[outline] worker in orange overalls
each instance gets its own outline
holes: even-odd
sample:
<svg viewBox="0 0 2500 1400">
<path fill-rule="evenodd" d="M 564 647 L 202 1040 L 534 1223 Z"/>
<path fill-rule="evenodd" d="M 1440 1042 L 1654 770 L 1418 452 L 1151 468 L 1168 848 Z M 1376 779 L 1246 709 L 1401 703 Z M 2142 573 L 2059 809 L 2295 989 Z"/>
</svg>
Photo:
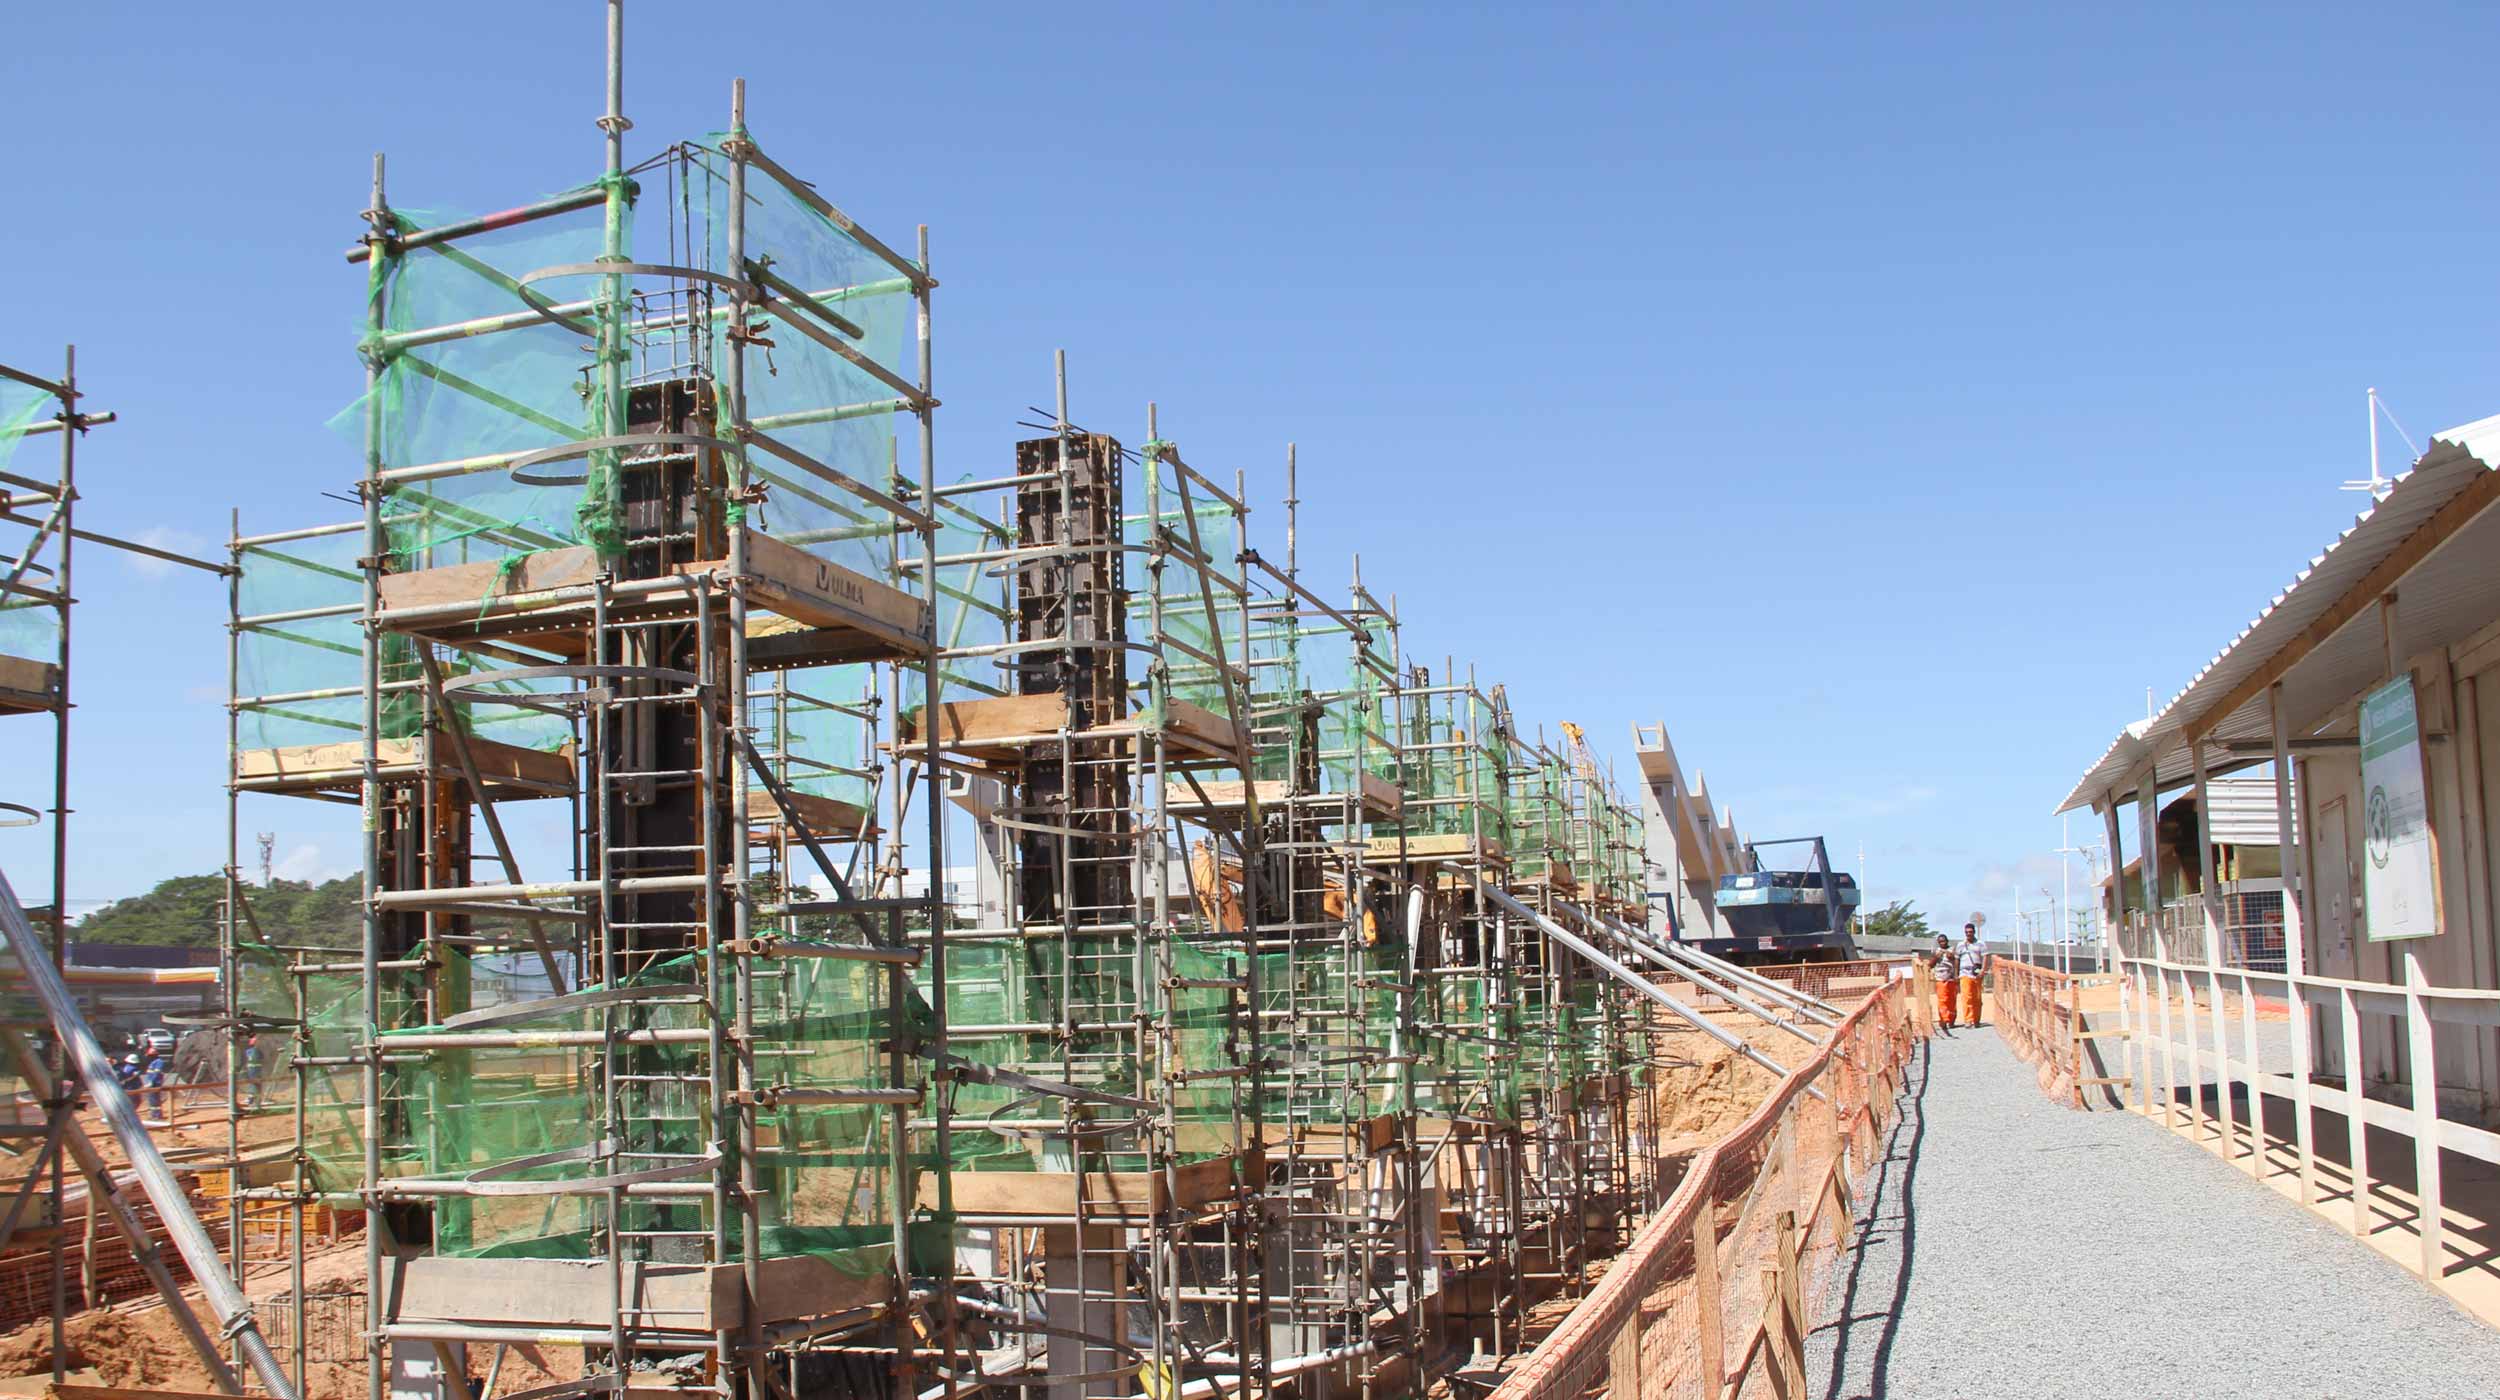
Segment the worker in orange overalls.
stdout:
<svg viewBox="0 0 2500 1400">
<path fill-rule="evenodd" d="M 1937 990 L 1937 1018 L 1939 1027 L 1948 1029 L 1954 1026 L 1959 960 L 1947 934 L 1939 934 L 1932 970 Z"/>
<path fill-rule="evenodd" d="M 1982 1006 L 1982 978 L 1988 953 L 1978 940 L 1975 924 L 1965 924 L 1965 941 L 1957 951 L 1961 992 L 1961 1002 L 1966 1025 L 1974 1027 L 1980 1025 Z"/>
</svg>

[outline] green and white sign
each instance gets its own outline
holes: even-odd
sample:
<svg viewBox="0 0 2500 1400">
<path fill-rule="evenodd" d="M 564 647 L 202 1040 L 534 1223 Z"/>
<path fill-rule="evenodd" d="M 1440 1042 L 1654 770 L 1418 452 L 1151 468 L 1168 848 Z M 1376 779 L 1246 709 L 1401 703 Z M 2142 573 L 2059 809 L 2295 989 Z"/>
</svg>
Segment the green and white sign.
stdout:
<svg viewBox="0 0 2500 1400">
<path fill-rule="evenodd" d="M 2412 679 L 2409 674 L 2364 695 L 2359 711 L 2364 823 L 2364 904 L 2368 939 L 2374 942 L 2430 936 L 2439 932 L 2431 835 L 2427 819 L 2427 793 Z"/>
</svg>

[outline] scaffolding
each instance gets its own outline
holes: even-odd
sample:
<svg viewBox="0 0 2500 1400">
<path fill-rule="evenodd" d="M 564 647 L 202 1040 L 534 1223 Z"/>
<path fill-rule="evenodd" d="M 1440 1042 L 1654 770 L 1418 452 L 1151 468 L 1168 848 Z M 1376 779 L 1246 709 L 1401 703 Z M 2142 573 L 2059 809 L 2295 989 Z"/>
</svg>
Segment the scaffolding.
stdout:
<svg viewBox="0 0 2500 1400">
<path fill-rule="evenodd" d="M 365 1210 L 366 1390 L 375 1396 L 462 1369 L 465 1345 L 579 1346 L 586 1389 L 619 1389 L 660 1358 L 699 1358 L 695 1383 L 725 1396 L 832 1382 L 863 1393 L 914 1392 L 952 1356 L 949 1164 L 943 889 L 905 890 L 906 866 L 944 869 L 943 772 L 929 748 L 878 748 L 878 716 L 938 696 L 929 258 L 895 252 L 777 162 L 746 126 L 744 84 L 734 85 L 727 128 L 626 163 L 620 7 L 610 5 L 604 172 L 574 191 L 480 218 L 416 214 L 390 204 L 377 158 L 364 239 L 367 393 L 342 419 L 362 444 L 362 519 L 234 538 L 232 792 L 352 804 L 364 837 L 364 913 L 350 946 L 284 945 L 263 936 L 231 858 L 225 939 L 236 1147 L 279 1141 L 229 1192 L 236 1244 L 273 1238 L 288 1257 L 294 1375 L 308 1369 L 304 1241 L 319 1212 Z M 907 420 L 919 468 L 901 468 L 895 424 Z"/>
<path fill-rule="evenodd" d="M 0 468 L 15 468 L 14 455 L 26 438 L 44 434 L 58 436 L 57 471 L 42 475 L 0 470 L 0 483 L 9 494 L 2 525 L 8 535 L 5 581 L 0 579 L 0 714 L 45 716 L 52 722 L 51 790 L 43 807 L 21 800 L 0 801 L 0 823 L 31 826 L 49 820 L 49 905 L 28 912 L 49 943 L 55 970 L 67 965 L 66 887 L 68 854 L 71 629 L 76 447 L 90 419 L 80 410 L 74 347 L 66 350 L 58 381 L 0 364 Z M 28 1223 L 48 1233 L 45 1275 L 55 1354 L 61 1350 L 63 1317 L 69 1310 L 64 1201 L 66 1178 L 60 1136 L 72 1127 L 67 1058 L 56 1049 L 40 1066 L 16 1029 L 3 1030 L 12 1062 L 6 1068 L 14 1118 L 21 1103 L 41 1109 L 38 1118 L 20 1120 L 15 1130 L 40 1135 L 43 1145 L 9 1187 L 9 1213 L 0 1226 L 0 1250 Z M 39 1197 L 44 1203 L 40 1219 L 27 1216 L 26 1205 Z"/>
<path fill-rule="evenodd" d="M 775 161 L 748 128 L 739 84 L 726 128 L 627 163 L 618 6 L 611 0 L 604 171 L 574 191 L 477 218 L 394 208 L 377 159 L 365 226 L 367 394 L 339 421 L 361 450 L 360 519 L 230 536 L 229 865 L 224 929 L 232 1256 L 286 1267 L 273 1310 L 296 1386 L 327 1361 L 320 1320 L 353 1330 L 369 1397 L 460 1394 L 471 1347 L 577 1349 L 583 1372 L 534 1396 L 669 1386 L 733 1397 L 1361 1395 L 1420 1395 L 1455 1355 L 1516 1351 L 1536 1303 L 1578 1290 L 1670 1181 L 1657 1161 L 1661 1005 L 1549 921 L 1640 917 L 1639 822 L 1572 728 L 1560 748 L 1520 731 L 1502 686 L 1412 657 L 1394 595 L 1305 577 L 1295 452 L 1286 450 L 1281 563 L 1254 546 L 1249 480 L 1195 466 L 1149 406 L 1134 446 L 1071 421 L 1065 364 L 1011 459 L 981 473 L 941 474 L 934 450 L 928 239 L 900 255 Z M 234 854 L 246 802 L 328 802 L 360 830 L 362 906 L 336 939 L 287 944 L 265 936 Z M 306 1242 L 364 1221 L 362 1287 L 316 1286 Z"/>
<path fill-rule="evenodd" d="M 52 725 L 49 806 L 0 800 L 0 826 L 48 826 L 49 901 L 33 911 L 19 911 L 10 894 L 12 952 L 31 962 L 38 947 L 50 973 L 21 965 L 13 979 L 59 990 L 67 959 L 73 556 L 79 541 L 215 573 L 220 566 L 77 525 L 77 444 L 93 428 L 116 421 L 117 414 L 83 409 L 72 345 L 57 381 L 0 363 L 0 532 L 9 536 L 0 584 L 0 714 L 47 716 Z M 44 1234 L 42 1274 L 54 1381 L 65 1378 L 64 1324 L 71 1312 L 99 1305 L 91 1249 L 74 1295 L 66 1253 L 66 1188 L 71 1167 L 82 1177 L 89 1231 L 106 1214 L 127 1246 L 132 1267 L 159 1297 L 212 1381 L 229 1392 L 240 1391 L 238 1379 L 184 1293 L 179 1268 L 191 1267 L 221 1313 L 240 1293 L 202 1269 L 214 1248 L 195 1220 L 168 1220 L 161 1205 L 148 1213 L 121 1193 L 103 1155 L 77 1117 L 82 1098 L 71 1043 L 55 1016 L 55 1033 L 40 1054 L 16 1018 L 0 1027 L 0 1091 L 5 1091 L 9 1119 L 0 1134 L 39 1142 L 13 1166 L 0 1219 L 0 1254 L 23 1231 Z M 28 438 L 58 436 L 55 471 L 28 476 L 14 458 Z M 216 1319 L 255 1364 L 270 1362 L 268 1350 L 245 1316 Z M 105 1128 L 144 1133 L 125 1102 L 119 1122 L 109 1109 L 102 1117 Z M 174 1233 L 181 1260 L 158 1245 L 159 1232 Z M 29 1007 L 31 1020 L 52 1008 Z"/>
</svg>

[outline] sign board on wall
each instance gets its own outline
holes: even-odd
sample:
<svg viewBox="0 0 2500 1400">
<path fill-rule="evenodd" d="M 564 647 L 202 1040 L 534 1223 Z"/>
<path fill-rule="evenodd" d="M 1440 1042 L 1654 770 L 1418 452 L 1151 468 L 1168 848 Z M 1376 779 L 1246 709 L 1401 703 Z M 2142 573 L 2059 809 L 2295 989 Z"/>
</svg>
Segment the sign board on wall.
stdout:
<svg viewBox="0 0 2500 1400">
<path fill-rule="evenodd" d="M 2412 679 L 2409 673 L 2365 695 L 2359 709 L 2363 795 L 2364 895 L 2367 935 L 2373 942 L 2429 936 L 2438 933 L 2438 913 L 2424 766 Z"/>
</svg>

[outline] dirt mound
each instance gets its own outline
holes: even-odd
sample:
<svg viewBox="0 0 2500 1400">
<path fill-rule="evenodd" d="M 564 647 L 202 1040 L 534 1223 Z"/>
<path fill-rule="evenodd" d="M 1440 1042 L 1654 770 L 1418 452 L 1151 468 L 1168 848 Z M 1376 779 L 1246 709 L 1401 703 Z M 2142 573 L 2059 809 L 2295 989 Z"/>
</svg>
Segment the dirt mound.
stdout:
<svg viewBox="0 0 2500 1400">
<path fill-rule="evenodd" d="M 69 1318 L 65 1325 L 64 1367 L 71 1370 L 93 1367 L 110 1386 L 198 1390 L 213 1390 L 208 1374 L 162 1306 L 127 1312 L 109 1309 L 86 1312 Z M 21 1376 L 50 1372 L 53 1360 L 50 1320 L 33 1322 L 0 1339 L 0 1375 Z"/>
</svg>

